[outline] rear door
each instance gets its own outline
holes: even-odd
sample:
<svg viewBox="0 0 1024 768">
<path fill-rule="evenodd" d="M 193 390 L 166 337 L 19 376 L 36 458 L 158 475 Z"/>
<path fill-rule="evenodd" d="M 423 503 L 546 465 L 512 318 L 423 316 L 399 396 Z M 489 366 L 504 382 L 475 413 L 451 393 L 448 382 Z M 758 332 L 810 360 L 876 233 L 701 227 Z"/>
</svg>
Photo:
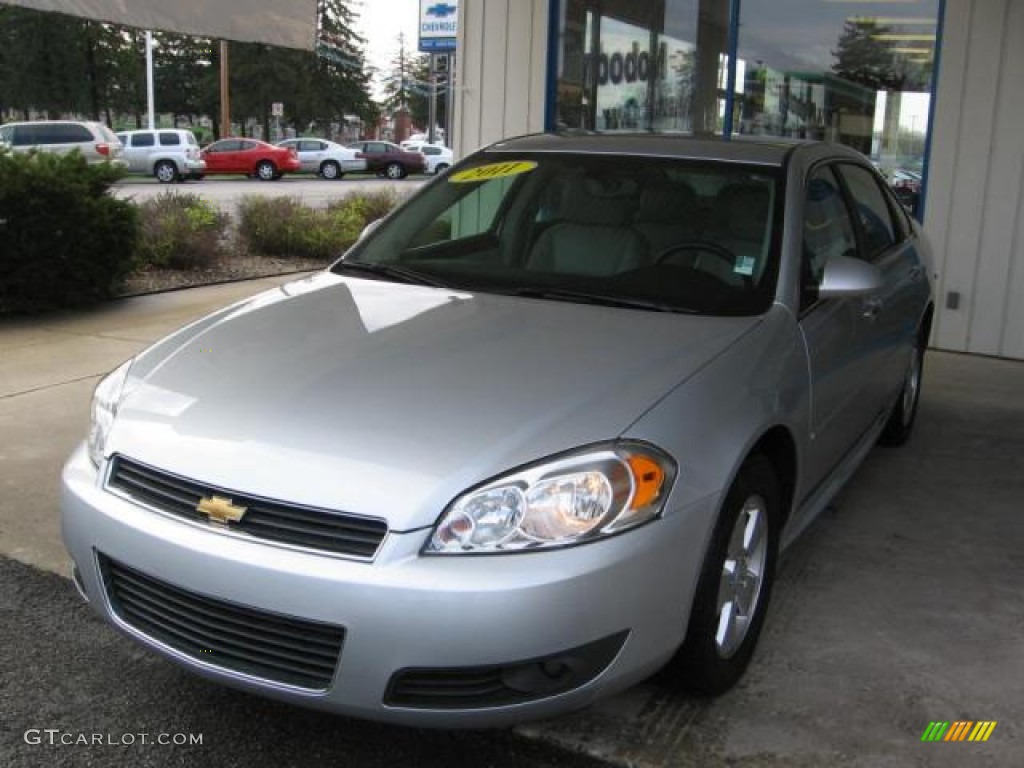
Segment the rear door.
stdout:
<svg viewBox="0 0 1024 768">
<path fill-rule="evenodd" d="M 326 143 L 316 140 L 301 140 L 296 142 L 295 149 L 299 159 L 302 171 L 313 172 L 317 172 L 326 156 Z"/>
<path fill-rule="evenodd" d="M 130 171 L 149 174 L 152 170 L 148 161 L 155 144 L 154 134 L 150 132 L 140 132 L 126 135 L 124 149 L 124 158 L 128 163 Z"/>
<path fill-rule="evenodd" d="M 883 287 L 866 301 L 861 330 L 865 337 L 863 344 L 870 351 L 867 361 L 871 400 L 877 412 L 890 406 L 902 386 L 927 291 L 927 277 L 920 261 L 912 231 L 898 204 L 873 171 L 857 163 L 840 163 L 836 168 L 843 181 L 859 237 L 859 257 L 879 268 L 883 276 Z"/>
</svg>

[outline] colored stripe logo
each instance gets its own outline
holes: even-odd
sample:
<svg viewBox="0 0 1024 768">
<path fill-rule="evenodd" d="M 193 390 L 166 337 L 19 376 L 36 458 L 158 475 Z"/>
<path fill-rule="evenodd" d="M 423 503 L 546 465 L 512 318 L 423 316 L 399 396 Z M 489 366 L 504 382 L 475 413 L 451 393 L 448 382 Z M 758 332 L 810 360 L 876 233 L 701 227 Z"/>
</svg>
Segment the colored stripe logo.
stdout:
<svg viewBox="0 0 1024 768">
<path fill-rule="evenodd" d="M 997 724 L 997 721 L 934 721 L 929 723 L 921 738 L 921 742 L 935 742 L 939 741 L 954 742 L 970 741 L 975 742 L 984 742 L 988 740 Z"/>
</svg>

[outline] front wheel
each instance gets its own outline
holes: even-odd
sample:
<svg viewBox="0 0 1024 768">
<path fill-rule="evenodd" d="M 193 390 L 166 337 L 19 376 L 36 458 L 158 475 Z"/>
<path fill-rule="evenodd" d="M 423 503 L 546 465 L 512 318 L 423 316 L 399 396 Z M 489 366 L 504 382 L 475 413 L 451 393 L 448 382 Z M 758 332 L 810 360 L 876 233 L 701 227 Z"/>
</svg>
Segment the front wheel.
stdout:
<svg viewBox="0 0 1024 768">
<path fill-rule="evenodd" d="M 435 169 L 435 175 L 440 175 L 444 173 L 449 167 L 449 165 L 445 163 L 439 163 Z"/>
<path fill-rule="evenodd" d="M 694 598 L 685 641 L 666 670 L 683 690 L 702 695 L 718 695 L 728 690 L 739 680 L 749 663 L 764 622 L 773 583 L 781 520 L 781 497 L 774 465 L 764 455 L 754 455 L 746 460 L 727 494 L 706 555 Z"/>
<path fill-rule="evenodd" d="M 905 444 L 912 433 L 919 401 L 923 370 L 924 344 L 919 336 L 910 352 L 902 388 L 898 399 L 879 438 L 879 442 L 884 445 L 899 446 Z"/>
<path fill-rule="evenodd" d="M 401 179 L 406 175 L 405 168 L 399 163 L 394 162 L 388 164 L 385 169 L 385 174 L 388 179 L 396 180 Z"/>
<path fill-rule="evenodd" d="M 256 167 L 256 176 L 261 180 L 266 181 L 275 180 L 277 177 L 277 170 L 274 164 L 271 161 L 265 160 L 264 161 L 260 161 Z"/>
</svg>

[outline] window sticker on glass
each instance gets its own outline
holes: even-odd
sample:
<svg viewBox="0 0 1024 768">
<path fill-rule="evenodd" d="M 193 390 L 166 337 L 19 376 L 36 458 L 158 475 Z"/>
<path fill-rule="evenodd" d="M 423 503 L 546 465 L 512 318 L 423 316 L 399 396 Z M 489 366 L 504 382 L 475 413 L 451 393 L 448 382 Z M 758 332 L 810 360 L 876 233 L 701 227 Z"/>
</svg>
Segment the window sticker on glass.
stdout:
<svg viewBox="0 0 1024 768">
<path fill-rule="evenodd" d="M 532 161 L 514 161 L 510 162 L 493 163 L 479 166 L 461 171 L 448 177 L 449 183 L 472 183 L 517 175 L 531 171 L 537 167 L 537 163 Z"/>
<path fill-rule="evenodd" d="M 754 272 L 755 262 L 754 257 L 748 256 L 737 256 L 734 266 L 734 272 L 737 274 L 747 276 L 752 276 Z"/>
</svg>

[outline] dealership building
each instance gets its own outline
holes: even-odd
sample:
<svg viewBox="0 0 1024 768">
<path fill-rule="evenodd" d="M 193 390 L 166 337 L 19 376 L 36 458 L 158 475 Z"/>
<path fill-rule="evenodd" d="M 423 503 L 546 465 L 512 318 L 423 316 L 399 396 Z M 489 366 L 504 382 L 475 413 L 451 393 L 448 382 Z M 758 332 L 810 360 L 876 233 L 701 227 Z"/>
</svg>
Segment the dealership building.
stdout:
<svg viewBox="0 0 1024 768">
<path fill-rule="evenodd" d="M 1024 359 L 1024 103 L 1019 86 L 1024 80 L 1024 0 L 460 0 L 453 140 L 459 156 L 507 136 L 555 129 L 769 136 L 827 139 L 850 145 L 870 156 L 896 189 L 907 193 L 934 247 L 937 293 L 932 345 L 940 349 Z"/>
</svg>

